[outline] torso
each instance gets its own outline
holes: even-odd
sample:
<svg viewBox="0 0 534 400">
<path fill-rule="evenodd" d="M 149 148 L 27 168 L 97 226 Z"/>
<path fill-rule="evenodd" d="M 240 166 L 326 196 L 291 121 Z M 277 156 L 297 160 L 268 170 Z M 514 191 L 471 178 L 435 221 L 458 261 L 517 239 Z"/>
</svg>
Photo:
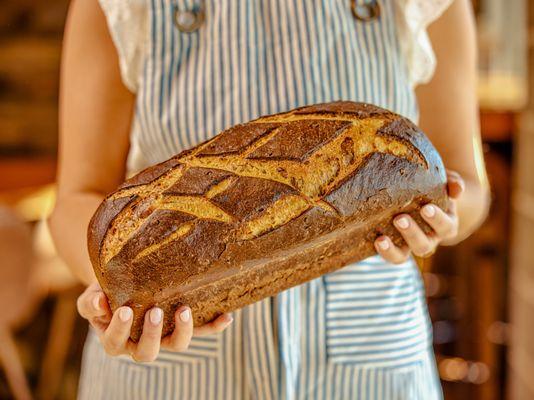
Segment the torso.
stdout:
<svg viewBox="0 0 534 400">
<path fill-rule="evenodd" d="M 392 1 L 382 2 L 380 20 L 368 22 L 357 21 L 351 14 L 348 0 L 300 1 L 279 1 L 245 0 L 235 1 L 205 0 L 205 21 L 197 32 L 183 34 L 173 23 L 173 11 L 191 9 L 191 0 L 160 1 L 153 1 L 149 17 L 149 39 L 137 96 L 137 103 L 132 143 L 140 157 L 131 161 L 131 170 L 137 170 L 168 158 L 213 136 L 227 127 L 264 115 L 288 110 L 299 106 L 336 100 L 349 100 L 373 103 L 396 112 L 413 120 L 417 118 L 415 96 L 407 76 L 406 64 L 396 36 L 394 11 Z"/>
<path fill-rule="evenodd" d="M 128 168 L 133 172 L 166 159 L 211 137 L 228 127 L 264 115 L 288 110 L 302 105 L 339 100 L 348 100 L 373 103 L 415 120 L 418 116 L 415 97 L 397 35 L 393 0 L 381 0 L 381 19 L 370 22 L 357 21 L 351 14 L 349 0 L 205 0 L 205 23 L 197 32 L 182 33 L 173 25 L 173 11 L 197 7 L 202 0 L 151 0 L 148 15 L 149 31 L 145 58 L 137 89 L 137 102 Z M 107 358 L 93 335 L 90 339 L 86 353 L 80 399 L 108 398 L 110 386 L 119 398 L 161 398 L 230 399 L 362 398 L 437 399 L 441 397 L 432 355 L 428 319 L 419 272 L 412 261 L 399 265 L 387 264 L 377 256 L 234 312 L 235 322 L 223 334 L 194 339 L 186 353 L 162 352 L 157 362 L 143 370 L 126 358 Z M 133 375 L 141 391 L 131 392 L 130 379 Z"/>
</svg>

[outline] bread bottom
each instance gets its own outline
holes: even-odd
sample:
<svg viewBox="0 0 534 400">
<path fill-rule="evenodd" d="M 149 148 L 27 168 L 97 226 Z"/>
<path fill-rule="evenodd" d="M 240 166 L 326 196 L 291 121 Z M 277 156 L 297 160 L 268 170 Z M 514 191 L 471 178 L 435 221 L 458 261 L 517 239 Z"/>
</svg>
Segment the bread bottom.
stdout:
<svg viewBox="0 0 534 400">
<path fill-rule="evenodd" d="M 350 225 L 301 246 L 297 249 L 289 249 L 266 259 L 255 260 L 225 271 L 217 276 L 216 272 L 187 286 L 179 286 L 172 289 L 172 293 L 162 293 L 163 298 L 156 300 L 156 304 L 163 309 L 165 317 L 164 336 L 172 332 L 174 328 L 174 311 L 185 303 L 191 307 L 195 326 L 200 326 L 212 320 L 222 313 L 230 312 L 326 274 L 376 254 L 373 242 L 381 234 L 388 235 L 396 245 L 402 245 L 403 241 L 396 229 L 391 225 L 391 219 L 400 213 L 409 213 L 428 233 L 431 229 L 422 220 L 417 210 L 421 205 L 414 202 L 399 212 L 377 215 L 374 221 L 367 221 Z M 136 341 L 140 338 L 136 332 L 141 332 L 144 314 L 149 307 L 136 305 L 134 300 L 134 325 L 132 329 L 132 340 Z"/>
</svg>

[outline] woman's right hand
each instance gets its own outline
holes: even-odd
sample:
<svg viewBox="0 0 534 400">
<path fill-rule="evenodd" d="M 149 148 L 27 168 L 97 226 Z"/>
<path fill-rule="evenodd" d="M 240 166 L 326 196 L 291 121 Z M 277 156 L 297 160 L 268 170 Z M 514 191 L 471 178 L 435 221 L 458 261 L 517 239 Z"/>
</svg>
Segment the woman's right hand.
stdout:
<svg viewBox="0 0 534 400">
<path fill-rule="evenodd" d="M 112 314 L 107 298 L 98 284 L 94 283 L 88 287 L 79 297 L 77 303 L 78 311 L 83 318 L 87 319 L 96 331 L 107 354 L 114 356 L 125 354 L 131 356 L 136 362 L 149 362 L 155 360 L 161 347 L 173 351 L 183 351 L 187 349 L 193 336 L 201 336 L 221 332 L 229 326 L 233 320 L 230 314 L 223 314 L 211 322 L 200 327 L 193 327 L 193 321 L 190 308 L 186 306 L 179 307 L 175 313 L 175 329 L 173 333 L 161 339 L 163 323 L 163 311 L 157 307 L 150 309 L 145 315 L 143 330 L 138 343 L 133 342 L 129 337 L 133 319 L 133 312 L 131 308 L 126 306 L 120 307 Z"/>
</svg>

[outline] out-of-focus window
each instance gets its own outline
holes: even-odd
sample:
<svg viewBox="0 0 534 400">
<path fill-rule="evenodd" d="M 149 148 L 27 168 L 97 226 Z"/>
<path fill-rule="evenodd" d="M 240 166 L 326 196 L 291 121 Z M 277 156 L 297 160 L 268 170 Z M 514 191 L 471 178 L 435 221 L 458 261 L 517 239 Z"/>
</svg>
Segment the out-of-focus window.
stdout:
<svg viewBox="0 0 534 400">
<path fill-rule="evenodd" d="M 518 110 L 525 106 L 527 99 L 526 47 L 527 39 L 527 8 L 526 0 L 477 0 L 475 4 L 477 13 L 479 49 L 479 84 L 478 88 L 480 102 L 482 109 L 503 110 Z"/>
</svg>

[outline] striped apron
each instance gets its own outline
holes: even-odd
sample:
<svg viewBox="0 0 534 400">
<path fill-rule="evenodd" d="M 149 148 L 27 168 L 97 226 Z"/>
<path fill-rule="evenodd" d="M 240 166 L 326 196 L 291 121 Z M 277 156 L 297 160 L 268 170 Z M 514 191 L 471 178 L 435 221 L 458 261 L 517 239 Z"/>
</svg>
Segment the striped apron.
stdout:
<svg viewBox="0 0 534 400">
<path fill-rule="evenodd" d="M 390 109 L 413 120 L 417 119 L 416 101 L 396 34 L 395 11 L 391 0 L 382 0 L 380 19 L 364 23 L 352 17 L 349 0 L 147 0 L 149 28 L 143 65 L 137 85 L 137 104 L 133 124 L 129 169 L 133 171 L 161 161 L 212 136 L 229 126 L 264 115 L 283 111 L 308 104 L 338 100 L 366 101 Z M 413 261 L 398 265 L 389 264 L 376 256 L 234 312 L 234 323 L 224 333 L 193 339 L 189 350 L 179 353 L 163 351 L 154 363 L 138 364 L 125 357 L 107 357 L 92 330 L 85 346 L 79 393 L 81 399 L 353 399 L 438 399 L 442 397 L 432 352 L 430 327 L 420 275 Z M 180 32 L 173 23 L 174 10 L 193 10 L 203 2 L 206 22 L 196 32 Z"/>
</svg>

